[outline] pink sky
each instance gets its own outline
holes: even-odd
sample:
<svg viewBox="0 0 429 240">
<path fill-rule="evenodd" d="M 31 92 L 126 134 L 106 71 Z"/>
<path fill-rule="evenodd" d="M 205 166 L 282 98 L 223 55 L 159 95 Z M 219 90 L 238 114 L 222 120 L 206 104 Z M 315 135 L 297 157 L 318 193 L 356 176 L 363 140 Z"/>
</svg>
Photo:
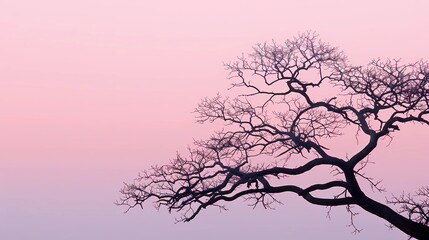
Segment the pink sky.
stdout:
<svg viewBox="0 0 429 240">
<path fill-rule="evenodd" d="M 252 210 L 240 202 L 229 205 L 230 211 L 220 214 L 214 210 L 205 211 L 194 222 L 174 225 L 174 217 L 163 212 L 157 213 L 148 205 L 146 211 L 133 211 L 125 216 L 122 209 L 113 205 L 123 181 L 131 181 L 137 173 L 153 164 L 162 164 L 175 155 L 176 150 L 183 151 L 192 140 L 208 136 L 212 128 L 195 124 L 192 112 L 201 98 L 225 91 L 229 85 L 222 62 L 232 60 L 256 43 L 273 39 L 280 41 L 307 30 L 316 30 L 322 39 L 343 49 L 353 63 L 363 64 L 376 57 L 401 58 L 404 62 L 429 59 L 428 2 L 423 0 L 395 1 L 274 1 L 184 1 L 84 0 L 67 1 L 49 0 L 0 0 L 0 232 L 3 239 L 169 239 L 218 239 L 218 234 L 226 234 L 226 240 L 238 236 L 247 240 L 283 238 L 287 239 L 405 239 L 400 231 L 389 231 L 381 220 L 364 212 L 356 219 L 363 232 L 357 235 L 350 235 L 351 229 L 344 226 L 348 224 L 348 216 L 341 208 L 335 211 L 330 221 L 326 219 L 326 209 L 309 205 L 292 196 L 285 206 L 278 206 L 276 211 Z M 427 139 L 429 129 L 414 125 L 402 132 L 389 148 L 382 147 L 374 156 L 376 163 L 367 170 L 385 181 L 385 186 L 394 192 L 412 191 L 427 183 Z"/>
</svg>

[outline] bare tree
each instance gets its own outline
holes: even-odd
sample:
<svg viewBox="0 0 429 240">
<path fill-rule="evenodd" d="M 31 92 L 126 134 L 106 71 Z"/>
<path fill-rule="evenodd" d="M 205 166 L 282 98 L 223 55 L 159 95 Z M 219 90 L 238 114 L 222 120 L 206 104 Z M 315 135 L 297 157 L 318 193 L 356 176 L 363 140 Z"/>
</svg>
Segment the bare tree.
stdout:
<svg viewBox="0 0 429 240">
<path fill-rule="evenodd" d="M 165 206 L 170 211 L 177 211 L 181 213 L 180 221 L 191 221 L 206 207 L 213 206 L 223 209 L 225 202 L 233 201 L 241 197 L 250 201 L 255 206 L 260 204 L 267 208 L 279 200 L 276 194 L 286 192 L 295 193 L 310 203 L 323 206 L 345 206 L 353 217 L 352 207 L 357 206 L 385 220 L 405 233 L 417 239 L 429 239 L 428 214 L 428 189 L 424 188 L 416 194 L 421 198 L 419 203 L 411 194 L 396 197 L 384 204 L 369 197 L 361 186 L 358 178 L 364 179 L 374 190 L 383 191 L 378 182 L 363 173 L 369 156 L 383 138 L 391 138 L 401 125 L 413 122 L 429 125 L 429 64 L 422 61 L 404 65 L 398 60 L 373 60 L 366 66 L 353 66 L 349 64 L 343 52 L 319 40 L 314 33 L 308 32 L 286 41 L 282 44 L 273 43 L 256 45 L 250 54 L 239 57 L 237 61 L 225 65 L 234 81 L 231 88 L 242 91 L 234 98 L 218 96 L 204 99 L 196 109 L 197 121 L 201 123 L 217 121 L 224 122 L 225 128 L 215 133 L 207 140 L 195 142 L 187 157 L 178 155 L 166 165 L 153 167 L 139 176 L 134 183 L 126 184 L 121 191 L 122 197 L 118 204 L 132 208 L 152 199 L 156 209 Z M 284 178 L 316 171 L 324 166 L 330 167 L 330 181 L 315 183 L 304 188 Z M 351 149 L 346 157 L 335 151 L 335 139 L 346 133 L 350 133 L 351 128 L 360 142 L 360 149 Z M 398 204 L 400 208 L 397 212 L 386 204 Z M 299 162 L 297 166 L 292 166 L 291 161 Z"/>
</svg>

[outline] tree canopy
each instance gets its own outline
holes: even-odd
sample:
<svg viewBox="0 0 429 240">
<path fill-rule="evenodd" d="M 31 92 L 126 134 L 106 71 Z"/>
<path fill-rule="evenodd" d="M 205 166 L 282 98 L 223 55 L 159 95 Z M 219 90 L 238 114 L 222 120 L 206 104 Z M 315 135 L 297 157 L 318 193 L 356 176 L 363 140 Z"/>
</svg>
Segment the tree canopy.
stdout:
<svg viewBox="0 0 429 240">
<path fill-rule="evenodd" d="M 281 44 L 274 42 L 256 45 L 250 53 L 239 57 L 237 61 L 225 64 L 233 82 L 231 87 L 238 93 L 235 97 L 218 96 L 203 99 L 196 109 L 197 121 L 201 123 L 218 121 L 224 123 L 224 128 L 205 140 L 195 141 L 186 156 L 179 154 L 167 164 L 144 171 L 133 183 L 126 184 L 121 191 L 122 197 L 118 204 L 133 208 L 151 200 L 157 208 L 165 207 L 170 211 L 181 212 L 180 221 L 191 221 L 206 207 L 224 208 L 223 203 L 243 198 L 255 205 L 267 207 L 278 201 L 277 194 L 285 192 L 295 193 L 311 204 L 326 206 L 345 206 L 351 215 L 355 214 L 350 207 L 357 206 L 385 220 L 410 236 L 419 239 L 429 239 L 429 187 L 422 187 L 415 195 L 404 195 L 395 197 L 385 203 L 377 201 L 368 196 L 361 185 L 363 180 L 376 190 L 383 190 L 374 178 L 366 175 L 364 171 L 371 153 L 384 138 L 392 138 L 402 125 L 414 122 L 429 125 L 429 63 L 422 61 L 405 64 L 398 60 L 373 60 L 365 66 L 353 66 L 342 51 L 322 41 L 313 32 L 306 32 Z M 324 167 L 330 167 L 330 180 L 317 182 L 306 186 L 291 183 L 289 177 L 315 172 Z M 336 152 L 336 141 L 344 134 L 355 134 L 360 144 L 347 150 L 347 156 Z"/>
</svg>

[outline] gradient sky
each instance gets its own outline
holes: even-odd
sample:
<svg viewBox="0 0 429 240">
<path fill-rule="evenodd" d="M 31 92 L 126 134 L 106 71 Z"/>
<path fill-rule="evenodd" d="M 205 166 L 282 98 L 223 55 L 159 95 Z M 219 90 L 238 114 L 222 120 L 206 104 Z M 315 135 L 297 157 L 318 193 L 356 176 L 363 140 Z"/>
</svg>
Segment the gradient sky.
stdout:
<svg viewBox="0 0 429 240">
<path fill-rule="evenodd" d="M 281 41 L 307 30 L 317 31 L 323 40 L 340 47 L 355 64 L 364 64 L 373 58 L 401 58 L 404 62 L 429 59 L 428 0 L 391 1 L 257 1 L 192 1 L 82 0 L 67 1 L 49 0 L 0 0 L 0 233 L 2 239 L 104 239 L 215 239 L 315 239 L 406 239 L 403 233 L 386 229 L 385 222 L 362 211 L 355 221 L 364 231 L 354 236 L 347 226 L 349 217 L 343 209 L 334 210 L 331 220 L 327 220 L 325 208 L 310 205 L 291 195 L 286 195 L 286 203 L 274 211 L 248 208 L 241 201 L 228 205 L 231 211 L 219 213 L 215 209 L 204 211 L 195 221 L 185 224 L 174 224 L 174 216 L 162 211 L 158 213 L 149 206 L 144 210 L 122 214 L 125 209 L 113 206 L 123 182 L 132 180 L 138 172 L 154 164 L 161 164 L 173 157 L 176 151 L 183 151 L 192 140 L 207 137 L 213 127 L 197 125 L 191 113 L 201 99 L 226 90 L 230 84 L 222 64 L 249 50 L 255 43 L 274 40 Z M 369 167 L 368 172 L 385 181 L 384 186 L 393 192 L 412 191 L 428 183 L 427 139 L 429 129 L 413 125 L 401 132 L 388 149 L 382 145 L 372 159 L 378 163 Z"/>
</svg>

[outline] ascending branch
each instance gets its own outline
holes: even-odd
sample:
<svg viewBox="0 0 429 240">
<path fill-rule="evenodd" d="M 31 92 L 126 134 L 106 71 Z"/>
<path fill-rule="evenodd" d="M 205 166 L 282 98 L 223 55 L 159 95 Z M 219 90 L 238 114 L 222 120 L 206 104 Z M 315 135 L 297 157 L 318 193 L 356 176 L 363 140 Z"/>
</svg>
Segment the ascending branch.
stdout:
<svg viewBox="0 0 429 240">
<path fill-rule="evenodd" d="M 255 46 L 252 53 L 226 65 L 234 81 L 233 87 L 244 90 L 242 94 L 232 99 L 220 96 L 204 99 L 196 109 L 197 119 L 200 123 L 218 121 L 224 122 L 225 129 L 216 133 L 208 140 L 195 142 L 195 147 L 189 149 L 189 157 L 178 155 L 167 165 L 153 167 L 139 176 L 134 183 L 125 185 L 121 192 L 124 197 L 117 203 L 132 208 L 152 199 L 156 209 L 165 206 L 170 211 L 177 211 L 181 213 L 180 221 L 189 221 L 195 218 L 203 208 L 213 206 L 224 209 L 224 203 L 241 197 L 252 202 L 254 206 L 260 204 L 267 208 L 276 201 L 276 193 L 290 192 L 296 194 L 310 203 L 325 206 L 344 206 L 353 215 L 349 207 L 356 205 L 385 220 L 412 237 L 419 239 L 429 239 L 429 220 L 428 188 L 422 188 L 415 197 L 407 194 L 394 198 L 387 203 L 400 206 L 398 213 L 387 206 L 368 197 L 359 184 L 357 178 L 361 178 L 369 182 L 371 187 L 381 191 L 377 181 L 362 172 L 367 163 L 370 154 L 384 137 L 392 137 L 393 132 L 400 130 L 399 125 L 414 122 L 429 125 L 429 64 L 422 61 L 410 64 L 402 64 L 396 60 L 374 60 L 364 67 L 351 66 L 342 51 L 321 41 L 312 33 L 305 33 L 282 44 L 260 44 Z M 334 155 L 332 139 L 339 136 L 349 127 L 356 128 L 366 141 L 360 149 L 345 158 Z M 332 167 L 332 181 L 315 183 L 306 187 L 289 184 L 284 177 L 300 175 L 319 169 L 323 166 Z M 301 166 L 289 167 L 287 160 L 301 159 Z M 338 92 L 327 97 L 322 97 L 326 90 Z M 332 197 L 320 197 L 322 192 Z"/>
</svg>

